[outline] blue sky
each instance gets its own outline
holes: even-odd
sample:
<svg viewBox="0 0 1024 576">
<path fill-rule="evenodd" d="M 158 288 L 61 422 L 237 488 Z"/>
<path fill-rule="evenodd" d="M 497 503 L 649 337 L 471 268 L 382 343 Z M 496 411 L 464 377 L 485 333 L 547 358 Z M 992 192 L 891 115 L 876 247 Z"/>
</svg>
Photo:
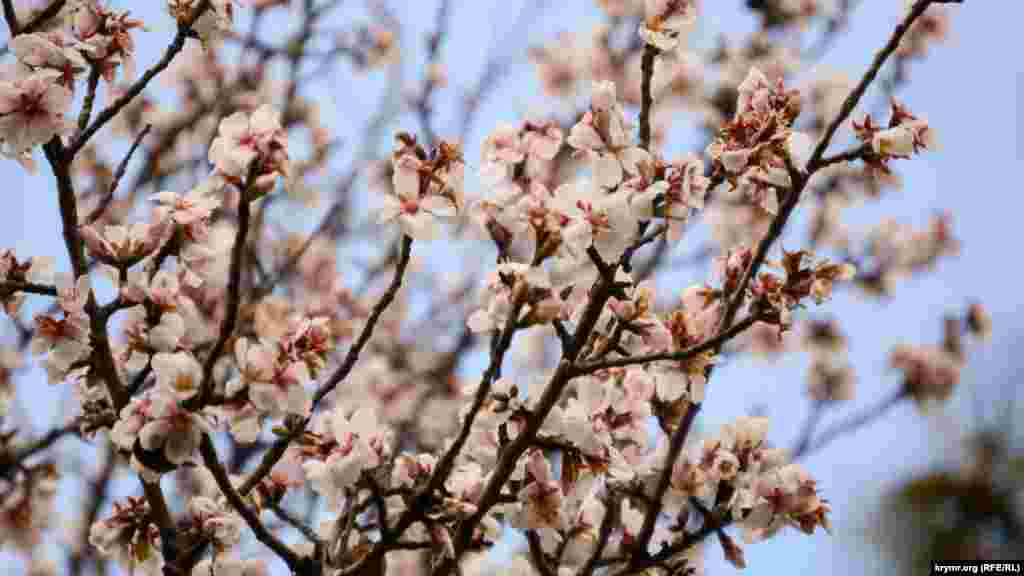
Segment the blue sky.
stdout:
<svg viewBox="0 0 1024 576">
<path fill-rule="evenodd" d="M 953 7 L 951 41 L 935 48 L 927 61 L 912 64 L 912 83 L 897 95 L 913 111 L 927 117 L 938 133 L 942 148 L 898 165 L 906 187 L 851 213 L 850 224 L 869 225 L 885 216 L 922 226 L 937 210 L 952 210 L 955 233 L 963 243 L 960 258 L 943 260 L 935 271 L 900 285 L 891 301 L 865 300 L 846 291 L 810 313 L 838 316 L 850 339 L 850 355 L 858 373 L 858 399 L 827 417 L 824 424 L 872 404 L 898 386 L 898 377 L 886 369 L 887 352 L 895 343 L 930 343 L 939 339 L 942 314 L 961 309 L 971 298 L 984 302 L 996 320 L 991 346 L 970 348 L 970 364 L 960 388 L 947 408 L 925 419 L 908 404 L 893 410 L 889 416 L 804 461 L 834 508 L 834 536 L 792 534 L 745 548 L 750 574 L 826 572 L 851 575 L 880 572 L 886 564 L 871 542 L 873 517 L 881 491 L 908 475 L 960 457 L 962 434 L 972 427 L 971 387 L 989 404 L 1007 397 L 991 388 L 1013 380 L 1016 367 L 1012 353 L 1021 324 L 1018 233 L 1024 208 L 1016 170 L 1022 168 L 1024 63 L 1016 59 L 1024 2 L 969 0 Z M 763 405 L 771 419 L 770 439 L 783 446 L 792 445 L 808 409 L 803 397 L 806 358 L 795 356 L 773 365 L 744 358 L 717 372 L 699 425 L 707 431 Z M 13 247 L 19 256 L 56 255 L 59 269 L 68 269 L 60 232 L 55 185 L 45 171 L 31 177 L 12 162 L 2 162 L 0 176 L 7 185 L 0 220 L 0 247 Z M 519 2 L 455 2 L 451 39 L 441 51 L 455 86 L 473 82 L 491 42 L 492 22 L 507 23 L 515 14 Z M 902 2 L 864 2 L 851 19 L 852 28 L 829 52 L 822 63 L 857 78 L 894 27 Z M 514 67 L 484 106 L 464 149 L 472 169 L 483 137 L 498 121 L 514 121 L 543 100 L 534 75 L 521 52 Z M 525 38 L 502 38 L 513 49 L 550 40 L 561 30 L 585 32 L 601 17 L 591 1 L 571 0 L 547 6 Z M 347 106 L 369 109 L 380 100 L 383 81 L 370 78 L 366 92 L 338 91 L 340 77 L 329 79 L 315 91 L 329 125 L 344 126 Z M 22 413 L 39 431 L 55 421 L 59 408 L 60 389 L 48 388 L 40 371 L 35 369 L 18 382 Z M 720 31 L 733 35 L 752 29 L 754 20 L 740 12 L 741 2 L 706 2 L 696 42 L 708 42 Z M 140 68 L 155 61 L 174 29 L 158 2 L 132 9 L 152 25 L 152 33 L 138 35 Z M 414 48 L 433 22 L 434 2 L 393 2 L 407 24 L 406 49 Z M 415 55 L 403 66 L 408 88 L 421 77 L 421 57 Z M 436 126 L 443 137 L 453 122 L 453 113 L 441 109 Z M 709 573 L 733 573 L 712 549 Z M 799 219 L 784 244 L 795 247 L 805 230 Z M 411 115 L 402 115 L 391 128 L 415 130 Z M 689 141 L 681 124 L 672 138 L 681 148 Z M 430 258 L 433 266 L 455 265 L 451 257 Z M 71 454 L 82 445 L 69 440 L 61 448 Z M 311 227 L 317 218 L 312 213 L 300 227 Z M 703 275 L 685 272 L 685 279 L 699 280 Z M 451 90 L 438 95 L 450 103 Z M 88 451 L 79 451 L 89 467 Z M 125 0 L 111 4 L 128 8 Z"/>
</svg>

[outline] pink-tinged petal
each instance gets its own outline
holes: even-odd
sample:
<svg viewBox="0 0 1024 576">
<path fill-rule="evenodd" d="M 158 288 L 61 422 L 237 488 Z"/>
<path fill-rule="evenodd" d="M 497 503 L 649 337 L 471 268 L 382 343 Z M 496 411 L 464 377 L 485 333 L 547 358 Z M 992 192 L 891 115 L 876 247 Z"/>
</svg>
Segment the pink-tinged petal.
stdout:
<svg viewBox="0 0 1024 576">
<path fill-rule="evenodd" d="M 163 445 L 168 436 L 171 431 L 171 426 L 169 420 L 165 419 L 160 419 L 151 421 L 145 424 L 139 432 L 138 438 L 143 449 L 150 451 L 158 449 Z"/>
<path fill-rule="evenodd" d="M 442 217 L 454 217 L 456 214 L 455 208 L 452 204 L 451 201 L 444 197 L 432 195 L 425 198 L 420 202 L 420 208 L 428 212 L 432 215 Z"/>
<path fill-rule="evenodd" d="M 595 154 L 592 161 L 594 174 L 595 183 L 600 187 L 605 188 L 612 188 L 616 186 L 621 182 L 623 175 L 622 167 L 619 161 L 616 157 L 609 154 Z"/>
<path fill-rule="evenodd" d="M 738 173 L 742 171 L 747 167 L 752 151 L 751 149 L 741 149 L 739 150 L 732 150 L 723 152 L 720 157 L 723 167 L 730 173 Z"/>
<path fill-rule="evenodd" d="M 567 142 L 570 146 L 578 150 L 600 150 L 606 148 L 600 135 L 591 124 L 582 121 L 572 126 Z"/>
<path fill-rule="evenodd" d="M 244 112 L 236 112 L 221 121 L 218 131 L 221 136 L 234 140 L 237 140 L 248 133 L 249 127 L 249 120 L 247 116 Z"/>
<path fill-rule="evenodd" d="M 650 163 L 651 158 L 648 152 L 638 147 L 630 147 L 619 152 L 618 157 L 622 164 L 624 170 L 631 175 L 638 175 L 638 165 Z"/>
<path fill-rule="evenodd" d="M 253 113 L 249 121 L 252 131 L 258 134 L 270 135 L 274 132 L 281 129 L 278 112 L 269 105 L 265 104 L 256 109 Z"/>
<path fill-rule="evenodd" d="M 380 225 L 391 221 L 398 217 L 402 210 L 402 205 L 400 200 L 396 197 L 392 195 L 385 195 L 383 201 L 384 205 L 378 212 L 377 221 Z"/>
<path fill-rule="evenodd" d="M 400 221 L 404 232 L 415 240 L 426 241 L 432 240 L 437 236 L 438 230 L 435 220 L 431 215 L 423 211 L 413 214 L 405 214 L 400 217 Z"/>
<path fill-rule="evenodd" d="M 402 198 L 418 198 L 420 187 L 420 177 L 419 173 L 420 161 L 411 155 L 405 154 L 399 158 L 394 162 L 393 185 L 395 194 Z"/>
<path fill-rule="evenodd" d="M 495 327 L 495 324 L 486 310 L 480 309 L 471 314 L 467 319 L 467 327 L 474 333 L 494 331 Z"/>
</svg>

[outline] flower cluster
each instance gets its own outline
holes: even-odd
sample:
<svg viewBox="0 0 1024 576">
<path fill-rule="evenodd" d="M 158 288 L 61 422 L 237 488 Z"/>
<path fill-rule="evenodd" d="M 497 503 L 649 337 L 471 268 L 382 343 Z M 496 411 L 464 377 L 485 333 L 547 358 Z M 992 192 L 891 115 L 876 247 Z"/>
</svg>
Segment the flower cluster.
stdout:
<svg viewBox="0 0 1024 576">
<path fill-rule="evenodd" d="M 899 103 L 893 101 L 889 125 L 885 130 L 874 124 L 870 115 L 866 115 L 861 123 L 853 122 L 853 127 L 858 139 L 870 145 L 870 154 L 865 156 L 865 162 L 873 168 L 884 173 L 889 173 L 890 169 L 887 163 L 891 158 L 908 158 L 924 149 L 934 149 L 937 145 L 934 133 L 926 121 L 915 116 Z"/>
<path fill-rule="evenodd" d="M 341 56 L 357 70 L 397 61 L 400 28 L 382 3 L 367 14 L 374 21 L 321 38 L 320 10 L 300 5 L 301 31 L 281 45 L 258 29 L 288 7 L 282 0 L 256 0 L 250 36 L 230 31 L 237 16 L 235 0 L 167 0 L 167 10 L 178 27 L 164 58 L 136 80 L 134 34 L 143 22 L 89 0 L 5 11 L 14 63 L 0 71 L 0 153 L 31 167 L 33 149 L 42 144 L 59 189 L 63 234 L 74 274 L 53 280 L 50 258 L 19 260 L 11 250 L 0 252 L 0 303 L 14 322 L 20 346 L 41 357 L 51 382 L 71 381 L 81 410 L 74 420 L 36 440 L 14 441 L 20 430 L 0 431 L 0 539 L 33 559 L 29 570 L 56 571 L 36 556 L 49 528 L 57 468 L 37 455 L 66 434 L 107 429 L 113 451 L 98 474 L 95 506 L 99 511 L 110 494 L 114 510 L 81 529 L 75 561 L 90 561 L 84 544 L 143 573 L 264 576 L 272 566 L 262 558 L 242 557 L 242 532 L 249 528 L 293 573 L 481 573 L 478 557 L 496 544 L 505 526 L 526 531 L 531 559 L 507 568 L 516 573 L 637 572 L 648 568 L 700 571 L 701 540 L 714 534 L 727 560 L 742 568 L 745 552 L 730 530 L 742 532 L 742 543 L 766 540 L 787 527 L 830 530 L 830 508 L 810 473 L 767 442 L 767 418 L 747 416 L 698 438 L 694 424 L 723 356 L 755 349 L 778 354 L 795 349 L 782 340 L 795 326 L 811 356 L 807 393 L 818 409 L 854 397 L 854 374 L 838 322 L 799 318 L 799 309 L 828 302 L 841 281 L 888 293 L 894 278 L 927 269 L 958 246 L 945 215 L 922 233 L 887 221 L 857 250 L 841 210 L 896 179 L 889 164 L 935 146 L 933 129 L 894 102 L 887 127 L 877 126 L 870 116 L 851 124 L 859 146 L 831 155 L 833 128 L 859 103 L 858 83 L 833 72 L 813 80 L 802 94 L 781 80 L 797 72 L 799 36 L 813 19 L 826 26 L 826 44 L 849 9 L 826 0 L 749 1 L 761 28 L 745 42 L 723 41 L 714 51 L 686 51 L 686 36 L 696 26 L 697 0 L 600 0 L 611 20 L 530 52 L 547 93 L 572 106 L 566 114 L 533 112 L 528 119 L 496 125 L 481 142 L 478 169 L 483 190 L 467 202 L 466 167 L 460 143 L 433 138 L 434 107 L 427 97 L 456 84 L 440 49 L 449 31 L 441 27 L 429 42 L 423 95 L 411 102 L 429 142 L 399 131 L 389 154 L 367 145 L 310 235 L 290 231 L 273 220 L 283 198 L 265 197 L 282 181 L 289 199 L 313 207 L 336 142 L 302 84 Z M 966 360 L 963 333 L 985 338 L 992 330 L 987 312 L 975 303 L 963 317 L 949 317 L 942 345 L 896 347 L 889 364 L 901 374 L 896 400 L 945 401 L 955 388 Z M 657 274 L 701 216 L 712 230 L 695 260 L 714 257 L 711 281 L 677 286 Z M 496 248 L 496 265 L 480 268 L 483 258 L 461 257 L 457 273 L 413 256 L 413 245 L 451 231 L 451 248 L 479 233 Z M 376 224 L 396 224 L 403 237 L 379 262 L 350 275 L 338 248 Z M 704 152 L 662 156 L 672 121 L 690 114 L 706 132 Z M 810 249 L 784 250 L 771 260 L 799 199 L 812 205 Z M 932 11 L 911 28 L 895 57 L 911 58 L 945 33 Z M 24 365 L 15 348 L 0 347 L 0 416 L 16 402 L 13 373 Z M 144 498 L 107 493 L 108 484 L 125 461 L 144 485 Z M 377 168 L 370 180 L 384 191 L 368 229 L 360 193 L 365 164 Z M 92 136 L 108 129 L 134 143 L 120 163 L 106 157 Z M 462 117 L 466 128 L 503 66 L 490 62 Z M 323 522 L 313 526 L 287 509 L 307 486 Z M 30 326 L 17 317 L 26 294 L 54 299 Z M 464 380 L 465 357 L 487 348 L 483 377 Z M 148 96 L 157 75 L 172 84 L 178 101 Z M 283 540 L 271 511 L 308 541 L 294 545 Z M 812 421 L 797 456 L 817 446 Z M 576 110 L 576 87 L 589 84 L 588 103 Z M 150 198 L 149 218 L 138 218 L 135 202 Z M 128 165 L 136 149 L 145 157 L 138 171 Z M 116 296 L 100 303 L 109 279 Z M 804 100 L 814 111 L 798 125 Z M 230 439 L 230 462 L 217 456 Z M 270 73 L 283 60 L 292 73 Z"/>
<path fill-rule="evenodd" d="M 416 240 L 430 240 L 437 235 L 439 228 L 439 219 L 452 217 L 464 208 L 464 174 L 465 166 L 459 147 L 443 141 L 430 157 L 411 135 L 401 133 L 396 138 L 396 146 L 392 154 L 392 193 L 385 196 L 384 205 L 377 218 L 381 223 L 395 221 L 399 223 L 403 233 Z"/>
<path fill-rule="evenodd" d="M 706 151 L 717 169 L 722 171 L 734 189 L 755 204 L 771 214 L 776 213 L 781 196 L 792 186 L 791 171 L 802 169 L 810 153 L 810 142 L 808 136 L 790 129 L 801 110 L 799 91 L 785 91 L 781 79 L 773 84 L 757 68 L 753 68 L 738 89 L 735 116 L 722 130 Z"/>
<path fill-rule="evenodd" d="M 696 22 L 696 8 L 694 0 L 647 0 L 646 5 L 647 16 L 639 33 L 646 43 L 664 51 L 670 51 L 676 48 L 679 44 L 680 37 L 686 34 Z"/>
<path fill-rule="evenodd" d="M 148 576 L 157 576 L 163 573 L 164 558 L 161 553 L 161 543 L 159 530 L 152 520 L 148 503 L 142 498 L 130 497 L 122 501 L 116 502 L 110 515 L 92 525 L 89 534 L 89 544 L 104 556 L 114 556 L 122 566 L 131 571 L 137 571 Z"/>
<path fill-rule="evenodd" d="M 78 362 L 87 358 L 92 352 L 90 329 L 90 319 L 85 308 L 91 297 L 91 288 L 88 277 L 83 275 L 76 280 L 67 275 L 62 275 L 57 288 L 59 309 L 64 314 L 61 319 L 49 314 L 40 314 L 35 317 L 35 331 L 31 343 L 31 350 L 34 355 L 48 354 L 43 363 L 50 383 L 55 384 L 63 381 Z"/>
</svg>

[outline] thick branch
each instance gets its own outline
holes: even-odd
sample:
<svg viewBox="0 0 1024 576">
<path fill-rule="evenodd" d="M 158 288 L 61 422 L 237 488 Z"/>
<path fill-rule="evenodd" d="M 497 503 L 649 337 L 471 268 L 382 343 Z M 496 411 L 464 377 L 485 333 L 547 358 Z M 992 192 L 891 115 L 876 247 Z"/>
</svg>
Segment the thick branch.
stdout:
<svg viewBox="0 0 1024 576">
<path fill-rule="evenodd" d="M 645 150 L 650 151 L 651 127 L 651 114 L 653 106 L 652 82 L 655 60 L 660 51 L 657 47 L 647 44 L 644 49 L 641 62 L 641 108 L 639 118 L 639 132 L 640 146 Z"/>
<path fill-rule="evenodd" d="M 54 286 L 25 282 L 4 280 L 0 280 L 0 298 L 5 298 L 18 292 L 56 297 L 57 291 Z"/>
</svg>

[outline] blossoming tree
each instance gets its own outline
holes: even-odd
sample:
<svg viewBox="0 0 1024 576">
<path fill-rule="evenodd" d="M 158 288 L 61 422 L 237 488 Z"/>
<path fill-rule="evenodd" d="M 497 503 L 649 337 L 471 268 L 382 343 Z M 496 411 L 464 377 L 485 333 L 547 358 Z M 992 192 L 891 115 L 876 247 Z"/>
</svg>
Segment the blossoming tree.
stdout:
<svg viewBox="0 0 1024 576">
<path fill-rule="evenodd" d="M 579 91 L 587 103 L 572 114 L 541 114 L 490 128 L 475 165 L 459 144 L 508 64 L 494 54 L 461 105 L 461 126 L 441 126 L 433 110 L 447 76 L 440 52 L 454 3 L 440 0 L 420 83 L 393 111 L 386 106 L 367 122 L 365 150 L 342 177 L 329 177 L 328 162 L 340 146 L 302 86 L 341 59 L 357 73 L 395 67 L 402 22 L 381 2 L 368 2 L 367 23 L 338 33 L 324 25 L 337 0 L 272 1 L 167 0 L 177 30 L 159 61 L 137 72 L 134 38 L 146 32 L 143 22 L 98 0 L 2 1 L 10 37 L 0 83 L 0 154 L 28 170 L 53 175 L 66 255 L 0 252 L 0 300 L 18 338 L 0 353 L 0 419 L 27 393 L 17 372 L 31 362 L 44 367 L 50 384 L 74 390 L 75 411 L 64 424 L 37 437 L 0 422 L 0 544 L 19 553 L 32 575 L 102 573 L 110 562 L 142 574 L 474 574 L 505 530 L 525 532 L 530 550 L 505 570 L 517 575 L 699 573 L 704 542 L 718 542 L 730 563 L 745 566 L 743 548 L 785 530 L 829 530 L 830 504 L 798 459 L 883 413 L 882 408 L 819 431 L 816 416 L 855 393 L 841 325 L 802 310 L 828 306 L 833 291 L 855 287 L 885 297 L 902 278 L 926 271 L 959 248 L 946 215 L 921 232 L 888 220 L 857 240 L 842 222 L 842 209 L 855 198 L 875 197 L 896 183 L 898 164 L 937 146 L 928 121 L 893 99 L 880 120 L 858 111 L 868 87 L 882 76 L 890 91 L 909 79 L 909 65 L 946 33 L 949 0 L 913 0 L 865 72 L 818 77 L 802 90 L 787 86 L 787 76 L 825 51 L 857 3 L 849 0 L 749 0 L 761 27 L 745 44 L 702 53 L 689 49 L 688 34 L 703 21 L 695 0 L 599 0 L 609 21 L 584 42 L 568 34 L 529 52 L 546 95 L 572 107 Z M 715 368 L 728 354 L 792 349 L 791 332 L 813 354 L 808 390 L 815 411 L 791 450 L 767 444 L 767 417 L 741 416 L 698 441 L 692 429 L 705 398 L 720 386 Z M 911 399 L 923 407 L 951 396 L 972 340 L 988 334 L 988 315 L 976 304 L 945 320 L 945 340 L 935 345 L 902 345 L 890 355 L 903 380 L 881 408 Z M 712 228 L 714 276 L 679 291 L 651 280 L 702 221 Z M 80 510 L 64 507 L 57 480 L 69 476 L 52 449 L 70 436 L 92 445 L 102 457 L 80 480 Z M 271 207 L 309 204 L 331 189 L 328 209 L 312 233 L 291 233 Z M 352 281 L 336 247 L 393 234 L 399 237 Z M 413 254 L 456 250 L 475 255 L 461 278 L 425 264 Z M 706 136 L 705 148 L 670 159 L 660 152 L 669 134 L 689 127 Z M 782 251 L 777 242 L 798 209 L 811 215 L 805 247 Z M 477 350 L 487 358 L 483 372 L 465 380 L 461 362 Z M 297 29 L 279 45 L 260 27 L 286 21 Z M 126 154 L 111 161 L 102 139 L 130 141 Z M 177 99 L 152 97 L 158 77 L 169 80 Z M 70 545 L 62 565 L 45 543 L 54 537 Z M 127 494 L 112 489 L 121 469 L 135 478 Z M 30 321 L 21 309 L 28 298 L 47 302 Z M 390 152 L 372 144 L 382 129 L 394 138 Z M 675 121 L 681 110 L 696 112 L 696 128 Z M 357 202 L 371 206 L 372 218 L 352 218 Z M 236 24 L 242 11 L 252 25 L 245 33 Z M 282 62 L 284 81 L 268 70 Z"/>
</svg>

